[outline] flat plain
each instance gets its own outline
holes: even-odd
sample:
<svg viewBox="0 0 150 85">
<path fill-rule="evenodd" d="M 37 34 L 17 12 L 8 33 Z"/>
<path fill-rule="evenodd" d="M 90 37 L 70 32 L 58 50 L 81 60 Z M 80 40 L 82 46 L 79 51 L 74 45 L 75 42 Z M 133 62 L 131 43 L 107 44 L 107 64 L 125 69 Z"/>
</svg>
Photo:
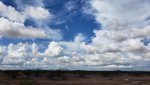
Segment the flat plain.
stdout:
<svg viewBox="0 0 150 85">
<path fill-rule="evenodd" d="M 21 71 L 17 70 L 19 71 L 0 71 L 0 85 L 150 85 L 150 72 L 140 72 L 134 71 L 136 72 L 118 71 L 50 71 L 32 70 Z"/>
</svg>

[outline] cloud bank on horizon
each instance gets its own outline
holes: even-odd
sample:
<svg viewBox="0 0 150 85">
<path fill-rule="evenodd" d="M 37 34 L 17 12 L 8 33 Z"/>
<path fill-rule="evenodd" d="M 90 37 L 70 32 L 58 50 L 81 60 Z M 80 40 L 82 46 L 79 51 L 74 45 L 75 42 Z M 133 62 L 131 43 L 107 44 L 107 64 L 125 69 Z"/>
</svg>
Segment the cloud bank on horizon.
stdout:
<svg viewBox="0 0 150 85">
<path fill-rule="evenodd" d="M 93 36 L 89 37 L 83 33 L 77 33 L 73 40 L 66 41 L 62 34 L 68 33 L 61 30 L 63 29 L 56 29 L 50 26 L 49 23 L 65 23 L 64 27 L 67 26 L 65 20 L 62 20 L 63 22 L 56 20 L 56 14 L 47 8 L 42 0 L 36 1 L 34 0 L 32 1 L 37 3 L 35 6 L 24 2 L 18 2 L 15 0 L 14 3 L 18 6 L 7 5 L 0 1 L 0 39 L 1 42 L 4 38 L 11 39 L 20 39 L 19 43 L 9 43 L 8 45 L 4 45 L 0 43 L 0 69 L 53 69 L 53 70 L 58 69 L 83 70 L 143 70 L 145 71 L 150 70 L 150 44 L 149 46 L 150 38 L 150 0 L 87 0 L 81 0 L 81 2 L 84 2 L 80 11 L 84 16 L 94 18 L 95 22 L 100 25 L 99 29 L 91 28 L 93 31 Z M 77 6 L 75 1 L 66 0 L 66 3 L 62 5 L 64 5 L 65 11 L 61 12 L 71 12 L 70 16 L 68 15 L 69 18 L 77 13 Z M 25 24 L 27 20 L 31 20 L 35 24 L 34 26 L 32 22 L 30 26 Z M 51 6 L 53 3 L 57 3 L 57 1 L 50 0 Z M 69 30 L 64 31 L 70 31 L 72 27 L 69 25 Z M 73 23 L 77 23 L 74 19 Z M 20 40 L 28 40 L 24 42 Z M 33 42 L 27 41 L 29 40 L 33 40 Z M 44 39 L 49 40 L 45 42 Z M 44 42 L 39 44 L 38 42 Z M 85 27 L 81 29 L 86 29 Z"/>
</svg>

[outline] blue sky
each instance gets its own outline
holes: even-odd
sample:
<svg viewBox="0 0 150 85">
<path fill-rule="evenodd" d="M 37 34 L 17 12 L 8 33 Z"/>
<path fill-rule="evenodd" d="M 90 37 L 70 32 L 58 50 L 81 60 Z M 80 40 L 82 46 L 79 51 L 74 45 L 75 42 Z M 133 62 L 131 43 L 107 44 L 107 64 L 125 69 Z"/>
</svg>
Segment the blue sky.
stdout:
<svg viewBox="0 0 150 85">
<path fill-rule="evenodd" d="M 100 26 L 100 25 L 96 23 L 93 16 L 84 14 L 82 11 L 82 7 L 85 3 L 84 1 L 80 0 L 72 1 L 68 0 L 62 1 L 48 0 L 43 0 L 44 7 L 48 10 L 52 12 L 51 13 L 55 15 L 55 16 L 52 22 L 47 22 L 47 26 L 53 29 L 60 29 L 62 31 L 63 39 L 61 40 L 68 41 L 73 41 L 74 37 L 79 33 L 83 33 L 85 35 L 89 38 L 93 36 L 93 30 L 99 28 Z M 27 1 L 21 0 L 17 1 L 13 0 L 1 0 L 4 4 L 9 5 L 14 7 L 18 10 L 22 10 L 22 8 L 20 8 L 24 6 L 17 6 L 17 5 L 20 1 L 22 4 L 20 5 L 33 5 L 38 6 L 38 2 L 34 1 L 35 0 Z M 19 42 L 29 42 L 33 41 L 34 42 L 36 41 L 37 43 L 41 41 L 45 41 L 45 39 L 43 40 L 37 40 L 19 39 L 14 39 L 2 38 L 1 44 L 3 44 L 7 45 L 11 43 L 15 43 L 15 44 Z M 24 26 L 29 26 L 38 27 L 38 25 L 31 19 L 27 19 L 24 24 L 26 25 Z M 66 7 L 68 3 L 71 3 L 72 9 L 70 10 L 69 11 Z M 51 41 L 51 39 L 46 39 L 46 41 Z"/>
<path fill-rule="evenodd" d="M 149 46 L 150 38 L 150 11 L 150 0 L 86 0 L 0 0 L 0 69 L 60 69 L 83 70 L 149 70 L 150 62 L 149 64 L 150 58 L 150 44 Z"/>
</svg>

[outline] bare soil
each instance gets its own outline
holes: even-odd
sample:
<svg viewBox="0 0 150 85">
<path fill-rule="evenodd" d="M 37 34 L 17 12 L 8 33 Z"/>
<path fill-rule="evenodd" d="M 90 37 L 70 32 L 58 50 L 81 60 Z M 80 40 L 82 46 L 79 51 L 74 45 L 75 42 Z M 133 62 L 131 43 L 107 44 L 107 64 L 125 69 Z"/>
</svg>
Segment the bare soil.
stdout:
<svg viewBox="0 0 150 85">
<path fill-rule="evenodd" d="M 77 71 L 0 71 L 0 85 L 150 85 L 150 72 L 131 72 L 113 71 Z"/>
</svg>

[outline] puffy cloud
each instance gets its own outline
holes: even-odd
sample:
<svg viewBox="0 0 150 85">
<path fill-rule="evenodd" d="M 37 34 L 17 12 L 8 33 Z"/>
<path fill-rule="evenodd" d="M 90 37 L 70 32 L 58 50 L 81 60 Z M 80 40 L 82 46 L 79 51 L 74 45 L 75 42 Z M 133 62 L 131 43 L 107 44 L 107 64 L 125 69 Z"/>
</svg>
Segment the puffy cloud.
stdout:
<svg viewBox="0 0 150 85">
<path fill-rule="evenodd" d="M 140 68 L 138 70 L 138 66 L 142 64 L 141 68 L 146 66 L 150 64 L 145 63 L 145 65 L 142 61 L 148 62 L 149 56 L 148 54 L 150 50 L 145 46 L 137 39 L 138 40 L 135 40 L 123 41 L 123 44 L 118 44 L 118 45 L 114 46 L 112 44 L 107 47 L 101 47 L 104 45 L 96 45 L 92 43 L 88 45 L 86 43 L 78 44 L 80 43 L 71 42 L 69 42 L 73 44 L 70 46 L 68 45 L 63 42 L 59 42 L 59 43 L 52 41 L 44 51 L 45 52 L 39 52 L 40 47 L 35 43 L 31 44 L 26 43 L 26 44 L 21 43 L 15 44 L 17 45 L 11 44 L 7 46 L 1 46 L 0 49 L 1 61 L 0 65 L 3 67 L 4 66 L 6 67 L 1 69 L 5 69 L 8 65 L 9 66 L 19 69 L 26 69 L 24 68 L 33 69 L 39 68 L 42 69 L 58 69 L 62 68 L 67 69 L 67 67 L 69 67 L 68 69 L 72 69 L 74 66 L 74 69 L 86 69 L 91 70 L 95 68 L 97 67 L 96 71 L 97 70 L 101 70 L 105 69 L 106 70 L 124 69 L 128 70 L 131 68 L 137 68 L 138 71 Z M 76 49 L 72 49 L 71 50 L 72 45 L 76 45 Z M 116 49 L 120 49 L 121 50 L 119 51 L 115 51 Z M 115 47 L 120 45 L 120 48 Z M 70 48 L 70 49 L 66 49 L 66 47 Z M 68 53 L 64 52 L 66 51 L 70 52 Z M 148 50 L 146 51 L 141 51 L 143 50 Z M 10 67 L 6 69 L 11 69 Z M 87 68 L 89 67 L 92 68 L 92 69 Z M 98 68 L 100 66 L 102 68 Z"/>
<path fill-rule="evenodd" d="M 63 48 L 59 46 L 56 42 L 51 42 L 48 47 L 49 48 L 45 50 L 44 54 L 47 56 L 56 56 L 60 55 L 61 51 L 62 53 Z"/>
<path fill-rule="evenodd" d="M 22 12 L 17 11 L 14 7 L 10 6 L 7 6 L 1 2 L 0 3 L 0 15 L 6 17 L 11 20 L 14 21 L 20 22 L 24 22 L 27 17 L 29 16 L 31 18 L 38 20 L 44 20 L 52 17 L 52 14 L 46 9 L 42 7 L 27 6 L 26 6 Z"/>
<path fill-rule="evenodd" d="M 40 7 L 27 6 L 24 10 L 26 15 L 34 19 L 39 20 L 45 20 L 49 18 L 52 18 L 52 15 L 47 9 Z"/>
<path fill-rule="evenodd" d="M 79 33 L 76 37 L 75 35 L 74 42 L 82 42 L 87 38 L 81 33 Z"/>
<path fill-rule="evenodd" d="M 150 4 L 149 6 L 150 2 L 147 0 L 135 0 L 137 1 L 133 0 L 121 0 L 123 1 L 117 0 L 111 0 L 113 1 L 105 0 L 91 0 L 89 1 L 87 6 L 90 6 L 85 8 L 88 8 L 86 9 L 84 10 L 85 12 L 86 13 L 94 15 L 97 21 L 98 22 L 103 23 L 101 24 L 106 25 L 110 20 L 115 19 L 124 20 L 129 22 L 130 23 L 138 25 L 141 24 L 139 25 L 143 24 L 143 23 L 148 16 L 149 18 L 150 12 L 149 13 Z M 94 12 L 92 11 L 88 12 L 88 9 L 90 9 L 91 7 L 91 10 L 95 10 Z M 141 23 L 138 23 L 139 22 Z"/>
<path fill-rule="evenodd" d="M 45 48 L 45 52 L 39 52 L 39 50 L 37 44 L 33 43 L 33 44 L 24 43 L 26 44 L 20 43 L 19 43 L 15 45 L 14 44 L 10 44 L 7 46 L 1 46 L 0 48 L 1 60 L 0 64 L 1 62 L 1 65 L 13 65 L 11 66 L 16 65 L 21 66 L 25 65 L 29 65 L 33 63 L 35 63 L 35 65 L 39 65 L 37 63 L 41 64 L 43 63 L 44 65 L 44 62 L 41 61 L 44 61 L 49 58 L 51 59 L 56 56 L 59 56 L 61 53 L 63 49 L 62 47 L 57 44 L 57 43 L 53 41 L 53 43 L 52 41 L 46 50 Z"/>
<path fill-rule="evenodd" d="M 3 46 L 2 49 L 4 51 L 0 52 L 4 55 L 1 55 L 3 59 L 2 60 L 1 64 L 7 65 L 5 64 L 14 65 L 23 65 L 24 61 L 25 61 L 25 57 L 32 56 L 28 54 L 30 53 L 28 52 L 30 52 L 28 44 L 18 43 L 20 44 L 14 45 L 15 44 L 10 44 L 6 47 L 7 46 Z"/>
<path fill-rule="evenodd" d="M 37 29 L 32 27 L 28 27 L 24 26 L 24 24 L 17 22 L 9 21 L 9 20 L 4 18 L 0 18 L 0 34 L 3 36 L 10 37 L 14 38 L 12 37 L 23 38 L 49 38 L 47 34 L 46 34 L 44 30 L 40 29 Z"/>
<path fill-rule="evenodd" d="M 42 38 L 56 40 L 61 40 L 62 38 L 62 34 L 60 30 L 58 29 L 52 29 L 45 24 L 45 22 L 43 22 L 43 20 L 51 20 L 52 16 L 52 15 L 47 9 L 40 7 L 26 6 L 21 12 L 16 10 L 15 8 L 11 6 L 7 6 L 1 2 L 0 3 L 0 17 L 1 15 L 0 22 L 0 36 L 2 36 L 14 38 L 24 38 L 28 39 L 27 38 L 31 39 L 38 38 Z M 25 26 L 25 24 L 24 23 L 27 18 L 32 18 L 37 20 L 33 20 L 36 21 L 37 26 L 36 28 L 31 26 Z M 42 22 L 39 21 L 41 21 L 42 19 Z"/>
<path fill-rule="evenodd" d="M 63 68 L 67 69 L 67 66 L 71 66 L 69 68 L 70 70 L 72 66 L 75 69 L 86 69 L 91 70 L 87 67 L 93 68 L 93 69 L 97 67 L 96 71 L 97 70 L 113 70 L 117 69 L 132 70 L 143 70 L 139 68 L 144 68 L 148 66 L 147 62 L 149 61 L 149 53 L 150 51 L 149 46 L 145 46 L 142 41 L 141 43 L 141 38 L 133 38 L 133 32 L 137 32 L 135 31 L 130 31 L 130 28 L 127 26 L 123 26 L 126 24 L 120 24 L 120 23 L 116 21 L 112 21 L 112 23 L 110 22 L 105 28 L 98 30 L 94 30 L 95 35 L 96 36 L 92 38 L 92 42 L 88 44 L 84 42 L 85 36 L 84 37 L 81 33 L 75 37 L 74 42 L 66 42 L 62 41 L 58 42 L 50 42 L 47 49 L 45 49 L 44 53 L 39 51 L 40 47 L 36 44 L 35 43 L 31 44 L 19 44 L 15 45 L 11 44 L 9 46 L 3 47 L 2 46 L 3 50 L 1 48 L 0 50 L 0 54 L 4 56 L 1 59 L 1 65 L 7 65 L 9 64 L 15 67 L 16 65 L 20 67 L 25 66 L 21 68 L 31 68 L 29 67 L 37 68 L 46 69 L 44 68 L 51 69 L 55 69 L 55 67 L 57 67 L 56 69 Z M 125 35 L 125 38 L 119 40 L 115 37 L 123 37 L 117 35 L 117 31 L 119 34 L 121 31 L 123 36 Z M 112 26 L 110 25 L 114 26 L 115 24 L 115 28 L 108 28 Z M 117 22 L 120 25 L 116 25 Z M 14 60 L 18 59 L 18 61 Z"/>
<path fill-rule="evenodd" d="M 144 47 L 144 44 L 138 39 L 131 39 L 129 40 L 128 40 L 122 43 L 122 48 L 123 52 L 127 51 L 128 52 L 134 52 L 141 53 L 139 52 L 143 53 L 141 52 L 146 52 L 146 48 L 147 49 L 145 45 Z"/>
<path fill-rule="evenodd" d="M 96 37 L 93 37 L 92 41 L 90 44 L 82 43 L 81 45 L 81 49 L 83 49 L 85 53 L 84 52 L 84 57 L 86 65 L 92 65 L 96 66 L 96 65 L 100 66 L 104 66 L 105 69 L 119 69 L 130 70 L 128 69 L 137 70 L 142 70 L 141 68 L 145 68 L 144 70 L 148 70 L 146 67 L 150 64 L 145 63 L 149 61 L 149 56 L 148 56 L 150 51 L 149 49 L 149 45 L 147 46 L 145 46 L 143 42 L 140 41 L 143 39 L 143 35 L 145 37 L 149 37 L 148 33 L 148 26 L 146 26 L 140 29 L 130 26 L 130 24 L 123 24 L 125 23 L 120 21 L 114 20 L 116 21 L 109 21 L 104 28 L 98 30 L 94 30 L 95 36 Z M 139 36 L 136 35 L 138 34 Z M 145 31 L 146 29 L 147 31 Z M 135 37 L 136 36 L 138 37 Z"/>
<path fill-rule="evenodd" d="M 150 5 L 149 1 L 145 0 L 144 1 L 140 0 L 135 1 L 133 0 L 120 1 L 116 0 L 111 1 L 99 0 L 90 0 L 87 5 L 84 9 L 84 12 L 90 14 L 94 16 L 97 22 L 103 26 L 102 29 L 96 30 L 94 31 L 95 35 L 95 36 L 92 40 L 92 45 L 89 46 L 92 48 L 99 48 L 101 49 L 97 52 L 93 52 L 96 53 L 100 52 L 103 53 L 108 53 L 113 52 L 114 54 L 120 52 L 118 53 L 122 53 L 119 55 L 127 56 L 130 54 L 132 54 L 132 56 L 140 56 L 141 58 L 147 57 L 142 55 L 149 52 L 148 47 L 146 46 L 144 46 L 143 42 L 141 42 L 142 39 L 146 37 L 149 37 L 149 25 L 145 24 L 147 22 L 146 17 L 148 17 L 150 13 L 148 10 Z M 91 7 L 90 11 L 89 11 L 86 9 L 90 7 Z M 87 48 L 89 47 L 88 45 Z"/>
<path fill-rule="evenodd" d="M 1 58 L 0 56 L 1 65 L 0 67 L 4 69 L 3 67 L 7 65 L 12 67 L 19 68 L 17 67 L 24 68 L 57 69 L 64 68 L 86 70 L 84 69 L 93 70 L 114 70 L 118 69 L 123 70 L 150 70 L 149 68 L 150 54 L 150 45 L 145 46 L 143 42 L 141 40 L 146 37 L 146 38 L 149 37 L 149 26 L 142 23 L 138 24 L 137 26 L 137 22 L 142 22 L 146 23 L 143 20 L 148 16 L 149 12 L 149 1 L 145 0 L 142 2 L 139 0 L 136 1 L 132 0 L 121 1 L 115 0 L 111 1 L 107 0 L 91 0 L 88 2 L 92 8 L 91 10 L 96 10 L 96 12 L 94 11 L 93 14 L 98 23 L 103 25 L 104 26 L 100 29 L 94 30 L 95 37 L 94 35 L 90 43 L 86 43 L 86 37 L 85 35 L 79 33 L 76 37 L 75 35 L 74 41 L 70 41 L 50 42 L 50 43 L 47 48 L 42 53 L 40 50 L 40 45 L 39 47 L 37 43 L 29 44 L 23 44 L 21 43 L 16 45 L 12 44 L 11 44 L 7 46 L 1 46 L 0 48 L 0 52 Z M 18 24 L 16 22 L 12 22 L 10 23 L 14 23 Z M 139 6 L 144 6 L 140 8 Z M 55 31 L 54 34 L 56 34 Z"/>
<path fill-rule="evenodd" d="M 11 20 L 14 21 L 20 22 L 24 22 L 26 18 L 26 16 L 22 13 L 18 11 L 13 7 L 11 6 L 7 6 L 0 1 L 0 16 L 2 16 L 6 17 Z"/>
<path fill-rule="evenodd" d="M 150 35 L 150 25 L 145 26 L 144 28 L 140 28 L 139 30 L 139 28 L 135 29 L 133 29 L 133 38 L 140 38 L 149 37 Z"/>
<path fill-rule="evenodd" d="M 0 63 L 3 65 L 17 65 L 22 66 L 23 64 L 23 59 L 19 58 L 6 57 L 4 57 L 2 62 Z"/>
</svg>

